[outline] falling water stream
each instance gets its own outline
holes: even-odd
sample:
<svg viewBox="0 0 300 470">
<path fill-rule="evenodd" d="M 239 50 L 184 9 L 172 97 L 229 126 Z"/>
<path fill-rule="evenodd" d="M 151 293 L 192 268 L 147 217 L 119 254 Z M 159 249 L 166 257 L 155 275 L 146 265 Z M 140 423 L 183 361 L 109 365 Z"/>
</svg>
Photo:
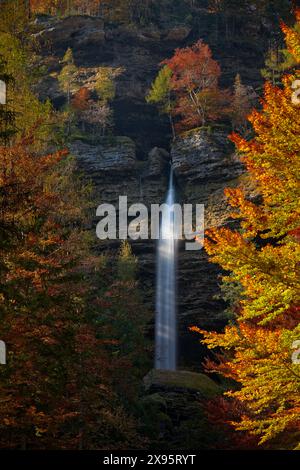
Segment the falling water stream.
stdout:
<svg viewBox="0 0 300 470">
<path fill-rule="evenodd" d="M 165 202 L 167 208 L 165 212 L 166 216 L 162 217 L 160 227 L 160 238 L 158 242 L 157 256 L 156 293 L 156 315 L 155 338 L 155 366 L 157 369 L 176 370 L 176 336 L 177 332 L 176 323 L 176 246 L 173 205 L 175 202 L 175 193 L 173 171 L 171 166 L 168 191 Z"/>
</svg>

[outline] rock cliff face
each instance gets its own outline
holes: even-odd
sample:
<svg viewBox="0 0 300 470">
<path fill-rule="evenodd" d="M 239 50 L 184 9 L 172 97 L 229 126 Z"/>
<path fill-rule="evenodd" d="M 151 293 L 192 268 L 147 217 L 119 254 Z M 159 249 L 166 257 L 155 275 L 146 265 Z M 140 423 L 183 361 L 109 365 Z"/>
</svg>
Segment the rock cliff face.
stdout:
<svg viewBox="0 0 300 470">
<path fill-rule="evenodd" d="M 59 21 L 49 18 L 40 22 L 40 31 L 37 35 L 44 52 L 44 63 L 48 68 L 50 77 L 40 85 L 40 97 L 50 97 L 57 108 L 64 104 L 65 98 L 58 85 L 57 74 L 61 68 L 60 61 L 67 48 L 72 47 L 76 63 L 79 67 L 83 85 L 89 86 L 96 69 L 101 66 L 120 67 L 125 70 L 117 79 L 117 94 L 114 103 L 115 134 L 123 137 L 112 136 L 91 141 L 75 140 L 70 147 L 72 153 L 76 156 L 79 166 L 95 186 L 95 208 L 102 203 L 110 203 L 117 206 L 119 195 L 127 195 L 129 204 L 141 201 L 149 207 L 153 203 L 162 203 L 167 189 L 170 160 L 174 166 L 179 197 L 181 202 L 205 204 L 205 228 L 230 223 L 227 205 L 223 195 L 224 187 L 237 184 L 243 170 L 239 162 L 234 158 L 233 149 L 228 143 L 225 132 L 218 130 L 200 130 L 188 133 L 177 139 L 170 147 L 171 137 L 168 121 L 157 114 L 157 110 L 145 103 L 145 95 L 163 59 L 171 56 L 175 48 L 190 44 L 201 37 L 213 46 L 215 58 L 220 59 L 227 86 L 231 83 L 237 71 L 249 72 L 250 83 L 258 82 L 259 70 L 262 64 L 262 49 L 268 45 L 261 40 L 259 45 L 254 44 L 232 48 L 232 42 L 219 44 L 212 31 L 212 24 L 208 13 L 199 12 L 196 26 L 191 26 L 192 22 L 178 19 L 174 22 L 161 20 L 160 24 L 139 27 L 105 24 L 101 18 L 72 17 Z M 224 308 L 223 300 L 217 299 L 220 272 L 218 267 L 209 263 L 204 251 L 185 251 L 181 248 L 178 261 L 178 315 L 180 367 L 199 369 L 203 354 L 197 336 L 189 332 L 188 327 L 194 325 L 214 329 L 223 325 L 222 312 Z M 145 299 L 145 308 L 150 308 L 154 315 L 155 260 L 155 242 L 148 240 L 133 241 L 133 249 L 139 260 L 139 276 Z M 95 250 L 116 250 L 119 244 L 115 241 L 99 242 L 95 237 Z M 239 64 L 239 69 L 233 69 L 231 64 Z M 153 322 L 148 327 L 153 336 Z"/>
<path fill-rule="evenodd" d="M 205 230 L 214 227 L 230 223 L 229 208 L 224 195 L 225 187 L 239 185 L 239 178 L 243 171 L 242 165 L 236 159 L 224 133 L 217 131 L 210 133 L 201 130 L 188 133 L 174 142 L 171 149 L 171 155 L 182 203 L 204 204 L 205 216 Z M 181 250 L 179 254 L 178 267 L 179 322 L 181 333 L 181 346 L 183 353 L 183 357 L 187 356 L 189 361 L 197 363 L 197 355 L 201 357 L 201 350 L 197 348 L 188 329 L 190 325 L 197 325 L 209 329 L 215 329 L 221 327 L 224 323 L 222 316 L 224 308 L 224 303 L 218 296 L 219 291 L 220 273 L 219 267 L 209 262 L 205 250 L 199 251 L 189 251 Z M 195 341 L 199 340 L 196 335 Z"/>
<path fill-rule="evenodd" d="M 214 430 L 212 424 L 208 423 L 203 410 L 205 402 L 221 394 L 221 388 L 205 375 L 184 371 L 152 371 L 144 378 L 145 394 L 141 401 L 144 412 L 144 424 L 151 439 L 151 448 L 160 450 L 167 449 L 209 449 L 217 447 L 218 441 L 222 441 L 223 436 Z"/>
<path fill-rule="evenodd" d="M 172 160 L 176 175 L 179 198 L 182 203 L 204 204 L 206 227 L 221 225 L 229 222 L 227 205 L 223 195 L 224 186 L 236 185 L 243 168 L 229 153 L 230 149 L 226 143 L 226 136 L 220 132 L 209 135 L 206 131 L 199 130 L 182 137 L 173 143 L 170 155 L 165 149 L 155 148 L 150 151 L 148 161 L 140 161 L 136 158 L 133 141 L 125 137 L 105 138 L 92 145 L 76 140 L 71 147 L 71 151 L 77 157 L 79 165 L 95 184 L 95 201 L 97 205 L 101 203 L 110 203 L 118 207 L 118 199 L 120 195 L 128 195 L 128 205 L 141 201 L 150 209 L 152 203 L 162 203 L 167 189 L 170 160 Z M 198 368 L 203 351 L 198 344 L 198 337 L 189 332 L 188 326 L 197 325 L 210 329 L 217 328 L 223 324 L 222 314 L 224 302 L 215 298 L 218 291 L 220 268 L 208 262 L 205 251 L 186 251 L 181 243 L 178 261 L 178 314 L 179 336 L 179 356 L 181 366 Z M 140 240 L 132 242 L 133 251 L 139 258 L 139 276 L 144 293 L 145 304 L 154 314 L 155 296 L 155 242 L 150 240 Z M 118 242 L 108 241 L 96 243 L 96 250 L 117 249 Z M 153 321 L 150 330 L 153 335 Z"/>
<path fill-rule="evenodd" d="M 108 66 L 124 70 L 117 79 L 117 95 L 113 105 L 116 134 L 132 137 L 136 144 L 138 159 L 145 158 L 152 147 L 156 146 L 166 146 L 170 136 L 170 131 L 167 119 L 161 118 L 154 107 L 147 105 L 145 101 L 145 94 L 163 59 L 171 55 L 176 47 L 180 47 L 189 36 L 191 28 L 185 25 L 174 26 L 137 28 L 105 24 L 101 18 L 79 17 L 67 18 L 59 22 L 49 19 L 41 24 L 41 30 L 38 37 L 45 55 L 44 59 L 52 76 L 45 81 L 40 89 L 42 99 L 50 95 L 56 106 L 63 104 L 65 98 L 59 89 L 55 74 L 59 69 L 59 62 L 68 47 L 72 48 L 76 64 L 79 68 L 85 85 L 90 81 L 96 68 L 100 66 Z"/>
</svg>

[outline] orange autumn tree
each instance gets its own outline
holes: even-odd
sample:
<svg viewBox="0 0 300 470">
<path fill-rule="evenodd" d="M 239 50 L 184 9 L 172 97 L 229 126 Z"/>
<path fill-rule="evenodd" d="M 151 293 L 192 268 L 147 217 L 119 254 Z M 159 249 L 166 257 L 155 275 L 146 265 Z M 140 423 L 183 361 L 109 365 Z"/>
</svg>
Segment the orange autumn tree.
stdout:
<svg viewBox="0 0 300 470">
<path fill-rule="evenodd" d="M 175 98 L 175 105 L 172 112 L 174 116 L 179 117 L 180 121 L 177 126 L 180 129 L 188 129 L 199 126 L 203 126 L 209 121 L 215 121 L 225 114 L 229 98 L 228 92 L 219 89 L 218 82 L 221 72 L 218 62 L 213 59 L 211 49 L 201 39 L 192 46 L 181 49 L 176 49 L 174 56 L 170 59 L 163 62 L 172 72 L 170 82 L 170 86 Z"/>
<path fill-rule="evenodd" d="M 237 382 L 238 386 L 225 394 L 242 404 L 241 418 L 232 423 L 236 429 L 259 436 L 261 444 L 290 449 L 299 448 L 300 436 L 300 365 L 296 349 L 300 336 L 300 286 L 299 277 L 300 255 L 300 203 L 300 107 L 292 103 L 293 84 L 300 76 L 300 71 L 296 71 L 294 76 L 284 76 L 281 88 L 266 82 L 261 111 L 253 111 L 249 119 L 257 135 L 249 142 L 234 133 L 231 137 L 240 151 L 252 182 L 260 195 L 260 201 L 253 201 L 242 188 L 226 190 L 230 203 L 236 212 L 232 215 L 240 221 L 240 229 L 221 228 L 209 230 L 206 248 L 213 262 L 220 264 L 227 273 L 223 279 L 226 287 L 239 286 L 240 294 L 233 304 L 231 321 L 223 333 L 209 332 L 193 327 L 204 336 L 203 342 L 211 349 L 221 349 L 223 353 L 217 355 L 218 360 L 206 362 L 208 369 L 219 373 Z M 283 24 L 288 49 L 294 54 L 296 61 L 300 62 L 300 36 Z"/>
<path fill-rule="evenodd" d="M 52 14 L 69 15 L 74 14 L 79 14 L 98 15 L 100 6 L 102 4 L 102 0 L 28 0 L 28 4 L 30 5 L 31 13 L 41 14 L 41 13 Z"/>
</svg>

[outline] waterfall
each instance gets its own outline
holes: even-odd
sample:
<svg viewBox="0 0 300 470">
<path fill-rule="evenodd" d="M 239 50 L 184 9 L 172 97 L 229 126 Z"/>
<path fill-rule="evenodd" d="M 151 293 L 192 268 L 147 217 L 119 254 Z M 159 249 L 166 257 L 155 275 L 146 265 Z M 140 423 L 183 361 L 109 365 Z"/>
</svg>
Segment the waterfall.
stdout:
<svg viewBox="0 0 300 470">
<path fill-rule="evenodd" d="M 176 314 L 176 248 L 177 242 L 175 238 L 174 217 L 174 212 L 172 207 L 175 202 L 175 191 L 172 166 L 170 172 L 168 192 L 165 201 L 166 207 L 166 216 L 162 217 L 160 225 L 160 237 L 158 242 L 157 255 L 156 290 L 156 313 L 155 336 L 155 365 L 156 369 L 176 370 L 176 345 L 177 341 Z"/>
</svg>

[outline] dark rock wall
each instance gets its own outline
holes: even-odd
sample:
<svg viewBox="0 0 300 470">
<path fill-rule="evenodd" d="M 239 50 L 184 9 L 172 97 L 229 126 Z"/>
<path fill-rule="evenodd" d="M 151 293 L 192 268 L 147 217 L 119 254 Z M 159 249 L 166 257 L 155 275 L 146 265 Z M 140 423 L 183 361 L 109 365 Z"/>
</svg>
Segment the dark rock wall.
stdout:
<svg viewBox="0 0 300 470">
<path fill-rule="evenodd" d="M 229 154 L 225 136 L 221 134 L 208 135 L 202 131 L 196 131 L 174 142 L 171 149 L 171 155 L 163 149 L 155 148 L 150 152 L 147 162 L 136 159 L 133 140 L 118 136 L 112 141 L 104 138 L 101 143 L 93 145 L 76 141 L 71 146 L 71 151 L 77 157 L 79 165 L 95 184 L 95 206 L 104 202 L 118 207 L 118 199 L 120 195 L 128 195 L 128 205 L 137 202 L 142 202 L 150 209 L 152 203 L 163 203 L 167 186 L 170 161 L 172 157 L 177 183 L 179 199 L 182 203 L 204 204 L 206 228 L 229 223 L 228 208 L 222 191 L 225 186 L 236 185 L 243 170 L 242 165 Z M 198 337 L 189 331 L 189 326 L 196 325 L 210 329 L 220 328 L 224 323 L 222 315 L 224 308 L 224 302 L 217 298 L 220 271 L 216 265 L 209 263 L 205 251 L 186 251 L 184 243 L 180 243 L 178 258 L 178 316 L 179 338 L 179 359 L 181 367 L 194 367 L 199 370 L 203 349 L 199 344 Z M 144 292 L 145 306 L 153 312 L 154 322 L 155 298 L 155 241 L 147 240 L 132 241 L 133 250 L 139 260 L 139 278 Z M 95 242 L 96 250 L 116 250 L 119 244 L 114 241 Z M 153 321 L 149 332 L 153 337 Z"/>
<path fill-rule="evenodd" d="M 155 108 L 145 103 L 145 95 L 163 59 L 172 55 L 175 48 L 184 46 L 202 38 L 211 45 L 216 59 L 220 60 L 223 75 L 222 82 L 229 87 L 238 71 L 246 83 L 256 86 L 260 85 L 259 70 L 263 63 L 263 53 L 269 45 L 271 23 L 262 19 L 254 22 L 252 18 L 235 19 L 235 26 L 226 29 L 223 20 L 217 24 L 217 16 L 211 15 L 204 9 L 199 9 L 191 18 L 167 16 L 167 9 L 156 23 L 142 27 L 106 24 L 100 18 L 72 17 L 59 21 L 51 19 L 39 23 L 41 31 L 36 35 L 41 43 L 45 63 L 51 75 L 40 86 L 41 98 L 50 97 L 57 107 L 61 106 L 65 99 L 58 87 L 57 74 L 61 67 L 60 61 L 67 47 L 72 47 L 76 63 L 80 68 L 83 84 L 89 84 L 95 68 L 102 66 L 123 67 L 125 71 L 117 78 L 117 93 L 114 105 L 115 135 L 127 136 L 98 139 L 98 143 L 76 141 L 72 143 L 71 150 L 78 160 L 79 166 L 95 184 L 95 209 L 101 202 L 117 204 L 119 195 L 127 195 L 129 204 L 140 201 L 148 205 L 163 202 L 168 180 L 169 160 L 173 160 L 180 200 L 184 202 L 205 204 L 205 214 L 206 228 L 230 222 L 227 205 L 223 195 L 224 187 L 238 184 L 243 169 L 233 155 L 233 149 L 228 143 L 225 132 L 218 131 L 192 132 L 177 140 L 170 146 L 171 138 L 168 120 L 159 116 Z M 193 324 L 213 329 L 223 326 L 222 312 L 225 304 L 217 298 L 220 271 L 218 267 L 209 263 L 204 250 L 187 252 L 180 249 L 178 264 L 178 313 L 180 366 L 199 369 L 203 352 L 197 336 L 189 332 L 188 327 Z M 140 277 L 145 299 L 145 308 L 150 308 L 154 315 L 155 263 L 155 242 L 146 240 L 133 242 L 133 249 L 139 260 Z M 97 250 L 116 250 L 118 243 L 97 241 L 95 234 L 95 246 Z M 153 322 L 149 329 L 153 337 Z"/>
<path fill-rule="evenodd" d="M 201 38 L 211 46 L 214 58 L 220 62 L 222 70 L 222 85 L 226 87 L 232 86 L 236 74 L 240 73 L 244 82 L 256 88 L 261 86 L 260 70 L 263 66 L 265 52 L 271 41 L 280 41 L 279 16 L 287 17 L 290 12 L 289 0 L 283 0 L 280 13 L 271 8 L 268 17 L 260 17 L 259 12 L 254 9 L 246 9 L 242 16 L 239 12 L 222 15 L 209 14 L 205 0 L 202 7 L 193 9 L 187 1 L 159 0 L 154 17 L 151 22 L 142 26 L 106 23 L 100 18 L 92 18 L 84 16 L 69 17 L 61 21 L 50 19 L 40 22 L 40 31 L 37 36 L 41 44 L 49 72 L 58 72 L 61 66 L 59 62 L 68 47 L 73 49 L 76 64 L 84 70 L 99 66 L 124 67 L 124 72 L 117 78 L 117 95 L 113 104 L 114 108 L 115 130 L 116 135 L 125 135 L 133 138 L 137 147 L 137 158 L 146 158 L 151 148 L 156 146 L 168 149 L 171 136 L 168 120 L 164 117 L 159 116 L 155 108 L 145 104 L 145 95 L 158 70 L 161 61 L 171 56 L 176 48 L 192 44 Z M 54 76 L 48 78 L 41 90 L 41 97 L 50 96 L 59 107 L 64 99 L 58 87 Z"/>
</svg>

